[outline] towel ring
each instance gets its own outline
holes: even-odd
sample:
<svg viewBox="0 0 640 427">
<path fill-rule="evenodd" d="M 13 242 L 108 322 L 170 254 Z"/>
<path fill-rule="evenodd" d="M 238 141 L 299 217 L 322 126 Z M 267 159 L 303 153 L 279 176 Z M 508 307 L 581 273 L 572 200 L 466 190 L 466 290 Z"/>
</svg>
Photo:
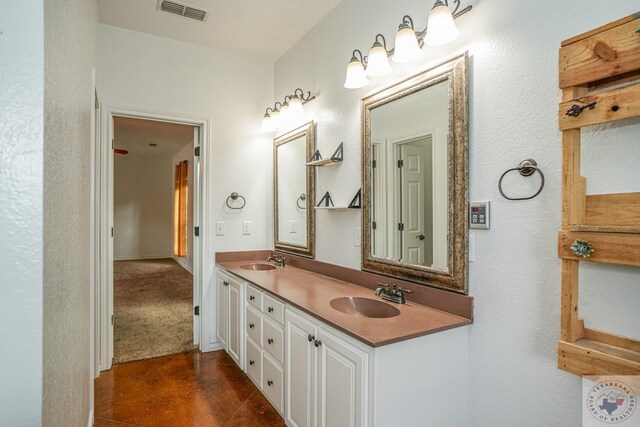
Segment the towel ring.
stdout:
<svg viewBox="0 0 640 427">
<path fill-rule="evenodd" d="M 543 173 L 537 166 L 537 162 L 532 159 L 525 159 L 515 168 L 509 169 L 503 173 L 499 180 L 498 186 L 500 193 L 505 199 L 510 200 L 527 200 L 535 198 L 541 192 L 544 187 L 545 182 L 545 178 Z M 540 187 L 536 193 L 529 197 L 513 198 L 508 196 L 503 192 L 502 185 L 502 181 L 505 175 L 512 171 L 518 171 L 522 177 L 528 177 L 532 175 L 537 171 L 540 175 L 541 179 L 541 183 Z"/>
<path fill-rule="evenodd" d="M 246 205 L 246 201 L 244 197 L 240 195 L 236 192 L 232 192 L 230 196 L 226 199 L 226 205 L 231 209 L 237 210 L 242 209 Z M 232 207 L 229 203 L 229 199 L 236 201 L 238 198 L 242 199 L 242 205 L 238 207 Z"/>
<path fill-rule="evenodd" d="M 299 197 L 296 202 L 298 208 L 301 209 L 306 209 L 306 205 L 300 206 L 299 202 L 302 200 L 303 202 L 306 201 L 306 194 L 304 193 L 302 193 Z"/>
</svg>

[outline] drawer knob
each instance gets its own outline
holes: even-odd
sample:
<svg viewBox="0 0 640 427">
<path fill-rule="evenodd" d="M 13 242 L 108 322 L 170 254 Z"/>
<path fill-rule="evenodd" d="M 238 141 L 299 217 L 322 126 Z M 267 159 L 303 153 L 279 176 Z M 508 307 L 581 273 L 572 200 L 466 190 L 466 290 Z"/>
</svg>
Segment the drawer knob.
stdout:
<svg viewBox="0 0 640 427">
<path fill-rule="evenodd" d="M 267 340 L 269 344 L 273 344 L 274 340 L 272 338 L 268 338 L 268 340 Z"/>
<path fill-rule="evenodd" d="M 255 300 L 255 296 L 252 295 L 248 298 L 252 301 Z"/>
<path fill-rule="evenodd" d="M 268 312 L 271 313 L 274 311 L 273 307 L 268 307 Z"/>
<path fill-rule="evenodd" d="M 273 381 L 272 380 L 268 380 L 267 382 L 268 386 L 272 386 L 273 385 Z"/>
<path fill-rule="evenodd" d="M 254 326 L 254 323 L 250 323 L 249 326 L 250 328 L 254 328 L 255 324 Z"/>
<path fill-rule="evenodd" d="M 309 334 L 308 337 L 308 341 L 311 342 L 315 339 L 315 336 Z"/>
<path fill-rule="evenodd" d="M 250 360 L 249 363 L 250 365 L 254 365 L 255 362 L 252 360 Z"/>
<path fill-rule="evenodd" d="M 319 347 L 322 343 L 320 342 L 322 341 L 316 340 L 314 342 L 315 347 Z"/>
</svg>

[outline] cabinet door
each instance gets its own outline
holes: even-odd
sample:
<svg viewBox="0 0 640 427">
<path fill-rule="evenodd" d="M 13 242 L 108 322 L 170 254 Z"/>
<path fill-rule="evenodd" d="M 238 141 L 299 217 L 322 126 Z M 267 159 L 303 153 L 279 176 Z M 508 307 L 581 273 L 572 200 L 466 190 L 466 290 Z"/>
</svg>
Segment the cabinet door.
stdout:
<svg viewBox="0 0 640 427">
<path fill-rule="evenodd" d="M 312 427 L 314 423 L 314 404 L 315 394 L 314 390 L 316 382 L 316 358 L 317 350 L 313 343 L 316 338 L 316 328 L 314 324 L 299 316 L 287 309 L 285 322 L 286 334 L 286 367 L 285 371 L 286 377 L 286 412 L 285 417 L 288 425 L 299 427 Z"/>
<path fill-rule="evenodd" d="M 229 284 L 229 278 L 226 276 L 219 273 L 217 281 L 217 336 L 220 344 L 226 351 L 228 347 L 227 343 L 228 339 L 228 316 L 229 296 L 229 292 L 228 288 Z"/>
<path fill-rule="evenodd" d="M 319 426 L 325 427 L 360 426 L 366 425 L 368 391 L 368 353 L 355 347 L 336 335 L 320 327 L 318 335 L 318 362 L 317 408 L 318 412 L 316 418 Z"/>
<path fill-rule="evenodd" d="M 243 338 L 242 317 L 241 317 L 243 305 L 242 290 L 242 284 L 234 280 L 231 280 L 228 289 L 228 298 L 229 302 L 228 309 L 228 320 L 229 324 L 228 328 L 229 334 L 227 340 L 227 352 L 238 365 L 241 369 L 243 362 L 242 352 Z"/>
</svg>

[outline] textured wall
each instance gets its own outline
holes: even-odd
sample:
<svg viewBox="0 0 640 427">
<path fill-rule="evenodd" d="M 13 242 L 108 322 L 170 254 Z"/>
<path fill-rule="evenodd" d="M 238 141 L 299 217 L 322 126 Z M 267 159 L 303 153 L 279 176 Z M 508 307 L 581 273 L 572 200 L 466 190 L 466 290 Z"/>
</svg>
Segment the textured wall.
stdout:
<svg viewBox="0 0 640 427">
<path fill-rule="evenodd" d="M 159 258 L 173 256 L 173 190 L 174 174 L 171 154 L 147 154 L 130 151 L 128 155 L 114 155 L 114 259 Z"/>
<path fill-rule="evenodd" d="M 470 231 L 475 243 L 475 262 L 470 264 L 470 293 L 476 300 L 475 323 L 469 330 L 469 418 L 473 426 L 579 426 L 581 417 L 580 379 L 556 368 L 556 343 L 559 335 L 560 263 L 557 257 L 556 235 L 561 223 L 561 135 L 557 128 L 557 104 L 561 97 L 557 81 L 558 48 L 561 40 L 638 11 L 637 0 L 606 2 L 587 0 L 579 2 L 484 0 L 474 3 L 474 10 L 457 21 L 462 35 L 453 45 L 436 49 L 428 48 L 418 64 L 395 65 L 391 76 L 373 80 L 373 86 L 354 91 L 342 88 L 347 63 L 355 47 L 367 52 L 377 32 L 382 32 L 390 43 L 404 13 L 414 16 L 417 27 L 423 28 L 430 3 L 422 0 L 405 0 L 370 3 L 364 0 L 344 0 L 276 64 L 275 94 L 279 97 L 298 86 L 319 96 L 305 107 L 309 117 L 317 120 L 318 147 L 324 154 L 344 139 L 345 163 L 318 171 L 318 195 L 329 189 L 336 202 L 347 201 L 360 185 L 360 98 L 387 83 L 398 81 L 451 55 L 470 50 L 470 199 L 492 201 L 491 231 Z M 638 269 L 593 265 L 583 268 L 585 291 L 581 295 L 587 320 L 592 325 L 636 337 L 640 330 L 637 308 L 640 297 Z M 640 148 L 637 142 L 638 122 L 606 126 L 598 138 L 587 130 L 583 152 L 585 173 L 589 182 L 588 192 L 640 191 L 637 170 Z M 360 268 L 360 249 L 353 244 L 354 229 L 360 226 L 359 212 L 317 212 L 317 259 Z M 501 173 L 529 156 L 536 159 L 548 178 L 544 192 L 533 201 L 508 202 L 499 195 L 496 184 Z M 531 191 L 536 181 L 509 179 L 510 191 Z"/>
<path fill-rule="evenodd" d="M 0 353 L 0 425 L 35 426 L 41 423 L 42 369 L 42 265 L 43 261 L 42 246 L 42 187 L 44 50 L 42 22 L 43 18 L 43 1 L 18 2 L 6 7 L 8 2 L 3 1 L 0 16 L 0 251 Z"/>
<path fill-rule="evenodd" d="M 44 212 L 44 339 L 43 426 L 78 426 L 87 424 L 90 408 L 90 396 L 93 386 L 90 376 L 90 279 L 89 275 L 91 118 L 93 107 L 92 69 L 95 65 L 95 54 L 97 23 L 97 6 L 95 0 L 66 0 L 45 3 L 45 77 Z"/>
<path fill-rule="evenodd" d="M 106 25 L 99 25 L 99 55 L 98 75 L 104 105 L 179 115 L 191 115 L 211 119 L 210 145 L 202 150 L 203 158 L 207 163 L 205 189 L 207 199 L 208 216 L 203 219 L 203 235 L 206 243 L 202 256 L 205 272 L 203 298 L 210 297 L 209 306 L 215 306 L 215 292 L 209 293 L 208 289 L 214 284 L 213 261 L 215 251 L 257 249 L 273 246 L 272 227 L 272 153 L 271 136 L 259 132 L 260 122 L 266 107 L 273 104 L 273 63 Z M 246 207 L 241 210 L 229 210 L 224 202 L 234 190 L 246 198 Z M 215 236 L 215 221 L 225 221 L 225 236 Z M 251 221 L 251 235 L 242 235 L 242 221 Z M 215 315 L 209 324 L 212 340 L 215 340 Z M 202 320 L 207 321 L 206 304 L 202 309 Z"/>
</svg>

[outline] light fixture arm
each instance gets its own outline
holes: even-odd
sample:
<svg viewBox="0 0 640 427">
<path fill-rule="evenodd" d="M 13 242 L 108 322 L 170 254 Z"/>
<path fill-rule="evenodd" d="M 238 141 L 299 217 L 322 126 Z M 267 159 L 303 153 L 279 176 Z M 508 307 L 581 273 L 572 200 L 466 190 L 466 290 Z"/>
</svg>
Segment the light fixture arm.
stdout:
<svg viewBox="0 0 640 427">
<path fill-rule="evenodd" d="M 274 107 L 273 111 L 280 111 L 280 108 L 282 107 L 282 103 L 278 102 L 277 101 L 274 105 Z M 280 106 L 280 107 L 278 107 L 278 103 Z"/>
<path fill-rule="evenodd" d="M 311 101 L 311 100 L 315 99 L 315 96 L 312 96 L 310 91 L 307 92 L 306 97 L 304 92 L 301 88 L 297 88 L 294 92 L 293 98 L 295 96 L 299 97 L 303 104 L 307 104 L 306 103 Z"/>
<path fill-rule="evenodd" d="M 361 51 L 359 49 L 355 49 L 352 54 L 352 57 L 351 61 L 355 60 L 359 60 L 364 66 L 366 66 L 368 61 L 368 57 L 363 55 Z M 359 56 L 359 59 L 356 55 L 356 52 Z"/>
</svg>

